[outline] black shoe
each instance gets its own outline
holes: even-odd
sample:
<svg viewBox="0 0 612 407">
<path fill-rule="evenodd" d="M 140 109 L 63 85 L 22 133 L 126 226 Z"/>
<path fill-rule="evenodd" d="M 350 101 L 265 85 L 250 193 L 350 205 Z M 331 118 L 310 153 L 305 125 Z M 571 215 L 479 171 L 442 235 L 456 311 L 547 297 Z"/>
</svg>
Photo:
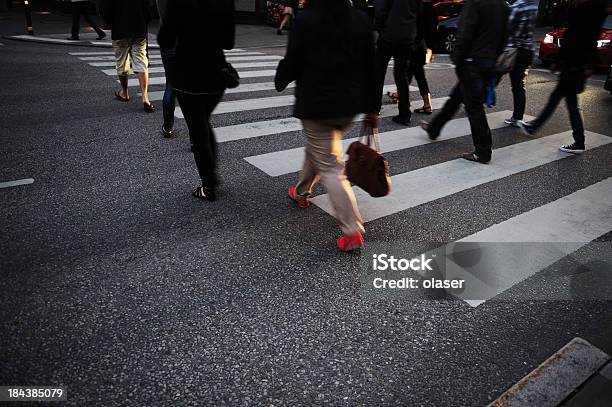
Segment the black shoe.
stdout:
<svg viewBox="0 0 612 407">
<path fill-rule="evenodd" d="M 283 33 L 281 29 L 277 29 L 277 35 L 283 35 Z"/>
<path fill-rule="evenodd" d="M 99 40 L 103 40 L 105 39 L 107 35 L 104 33 L 100 35 L 95 39 Z"/>
<path fill-rule="evenodd" d="M 523 134 L 524 134 L 528 136 L 532 136 L 535 134 L 536 130 L 530 123 L 527 123 L 521 120 L 522 121 L 517 121 L 518 126 Z"/>
<path fill-rule="evenodd" d="M 162 133 L 164 138 L 169 138 L 167 139 L 174 138 L 175 136 L 174 130 L 166 130 L 165 126 L 162 126 Z"/>
<path fill-rule="evenodd" d="M 201 187 L 197 187 L 192 193 L 193 196 L 199 199 L 207 200 L 212 202 L 216 200 L 216 193 L 214 189 L 209 187 L 205 187 L 203 186 Z"/>
<path fill-rule="evenodd" d="M 394 116 L 392 119 L 392 121 L 398 124 L 404 125 L 405 126 L 409 126 L 410 124 L 410 117 L 408 118 L 402 118 L 402 117 L 398 115 L 399 116 Z"/>
<path fill-rule="evenodd" d="M 476 162 L 484 164 L 486 164 L 490 162 L 490 158 L 487 160 L 485 160 L 481 158 L 474 153 L 463 153 L 461 157 L 469 161 Z"/>
<path fill-rule="evenodd" d="M 580 145 L 575 142 L 574 143 L 567 145 L 562 145 L 559 149 L 564 152 L 568 153 L 577 154 L 581 154 L 585 151 L 585 147 L 584 145 Z"/>
<path fill-rule="evenodd" d="M 439 134 L 434 134 L 430 132 L 429 127 L 429 122 L 425 121 L 420 122 L 420 126 L 427 134 L 430 140 L 435 141 L 439 136 Z"/>
<path fill-rule="evenodd" d="M 72 37 L 68 37 L 67 40 L 72 41 L 80 41 L 80 38 L 79 37 L 75 37 L 71 36 Z"/>
</svg>

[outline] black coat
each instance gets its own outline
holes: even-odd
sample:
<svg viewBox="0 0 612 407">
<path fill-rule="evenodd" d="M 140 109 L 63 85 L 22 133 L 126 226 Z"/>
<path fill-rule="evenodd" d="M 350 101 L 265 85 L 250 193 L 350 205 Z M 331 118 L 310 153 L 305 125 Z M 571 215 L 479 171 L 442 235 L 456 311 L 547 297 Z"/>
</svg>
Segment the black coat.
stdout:
<svg viewBox="0 0 612 407">
<path fill-rule="evenodd" d="M 101 4 L 101 13 L 106 23 L 111 29 L 111 36 L 113 40 L 117 40 L 129 38 L 147 38 L 148 34 L 148 23 L 150 18 L 149 9 L 149 0 L 103 0 Z"/>
<path fill-rule="evenodd" d="M 158 42 L 161 48 L 172 48 L 176 45 L 176 60 L 171 81 L 175 89 L 192 93 L 215 93 L 223 91 L 225 87 L 222 72 L 226 62 L 223 50 L 234 48 L 235 31 L 234 14 L 234 0 L 173 0 L 168 3 L 165 19 L 158 34 Z"/>
<path fill-rule="evenodd" d="M 323 30 L 329 30 L 330 26 L 322 23 L 320 11 L 311 7 L 298 15 L 289 37 L 289 41 L 285 57 L 278 65 L 275 81 L 277 90 L 281 91 L 292 81 L 296 80 L 296 100 L 294 116 L 301 119 L 328 119 L 352 116 L 361 113 L 375 112 L 377 98 L 374 55 L 375 51 L 372 28 L 366 15 L 361 11 L 350 8 L 341 29 L 347 40 L 340 44 L 330 39 Z"/>
<path fill-rule="evenodd" d="M 563 45 L 560 49 L 559 56 L 559 61 L 562 69 L 573 68 L 583 69 L 591 65 L 596 62 L 597 58 L 596 44 L 600 34 L 602 25 L 607 15 L 605 5 L 603 0 L 586 0 L 572 8 L 569 14 L 567 29 L 564 36 Z"/>
<path fill-rule="evenodd" d="M 379 41 L 396 44 L 413 44 L 422 42 L 424 35 L 424 24 L 422 3 L 421 0 L 376 0 L 375 5 L 375 27 L 379 34 Z"/>
<path fill-rule="evenodd" d="M 471 58 L 488 59 L 496 59 L 502 51 L 506 41 L 506 28 L 510 10 L 505 0 L 467 0 L 461 14 L 457 34 L 457 39 L 454 52 L 451 56 L 454 63 L 457 65 L 464 63 L 465 59 Z"/>
</svg>

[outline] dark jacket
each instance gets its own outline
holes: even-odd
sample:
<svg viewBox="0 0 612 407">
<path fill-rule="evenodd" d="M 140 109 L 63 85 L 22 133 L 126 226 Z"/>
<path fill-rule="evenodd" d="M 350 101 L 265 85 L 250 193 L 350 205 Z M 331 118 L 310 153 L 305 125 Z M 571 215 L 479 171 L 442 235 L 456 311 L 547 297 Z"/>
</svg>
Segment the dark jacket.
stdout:
<svg viewBox="0 0 612 407">
<path fill-rule="evenodd" d="M 171 48 L 176 45 L 176 60 L 173 78 L 170 80 L 176 90 L 192 93 L 217 93 L 225 89 L 222 71 L 226 63 L 223 50 L 234 48 L 235 31 L 234 14 L 234 0 L 173 0 L 168 3 L 164 23 L 160 28 L 158 35 L 158 42 L 161 48 Z"/>
<path fill-rule="evenodd" d="M 596 46 L 601 30 L 602 25 L 607 15 L 606 8 L 603 0 L 586 0 L 577 4 L 570 10 L 567 27 L 559 54 L 559 61 L 562 69 L 567 68 L 577 68 L 582 69 L 591 65 L 596 62 L 597 56 Z"/>
<path fill-rule="evenodd" d="M 149 4 L 148 0 L 103 0 L 101 3 L 101 13 L 106 23 L 111 29 L 111 35 L 113 40 L 117 40 L 129 38 L 146 38 L 148 34 L 148 23 L 150 18 L 149 11 Z"/>
<path fill-rule="evenodd" d="M 423 37 L 424 25 L 423 13 L 421 0 L 376 0 L 375 5 L 375 28 L 379 33 L 379 41 L 396 44 L 413 44 L 422 41 Z"/>
<path fill-rule="evenodd" d="M 347 40 L 340 43 L 330 40 L 323 30 L 330 28 L 321 17 L 326 11 L 309 7 L 298 16 L 290 33 L 286 55 L 277 68 L 275 82 L 277 90 L 281 91 L 292 81 L 296 80 L 296 100 L 294 116 L 301 119 L 327 119 L 345 117 L 376 111 L 375 51 L 371 25 L 365 13 L 356 9 L 349 8 L 341 29 Z"/>
<path fill-rule="evenodd" d="M 465 59 L 471 58 L 482 59 L 496 59 L 502 51 L 506 40 L 506 27 L 509 14 L 509 8 L 507 3 L 503 0 L 467 0 L 461 13 L 457 33 L 457 39 L 454 52 L 451 56 L 454 63 L 457 65 L 464 63 Z"/>
</svg>

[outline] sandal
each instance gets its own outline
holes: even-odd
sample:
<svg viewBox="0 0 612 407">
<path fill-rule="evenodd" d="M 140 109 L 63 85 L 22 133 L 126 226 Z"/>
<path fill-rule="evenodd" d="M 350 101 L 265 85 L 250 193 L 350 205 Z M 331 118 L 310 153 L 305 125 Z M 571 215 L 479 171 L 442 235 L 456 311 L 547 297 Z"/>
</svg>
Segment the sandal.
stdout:
<svg viewBox="0 0 612 407">
<path fill-rule="evenodd" d="M 129 96 L 127 97 L 122 96 L 119 91 L 115 91 L 115 93 L 114 94 L 117 99 L 123 102 L 128 102 L 130 101 L 130 97 Z"/>
<path fill-rule="evenodd" d="M 143 104 L 145 112 L 150 113 L 154 112 L 155 111 L 155 107 L 152 103 L 148 102 L 147 104 L 146 102 L 144 103 Z"/>
<path fill-rule="evenodd" d="M 391 100 L 393 102 L 391 103 L 397 104 L 399 100 L 398 92 L 396 91 L 388 91 L 387 94 Z"/>
<path fill-rule="evenodd" d="M 211 202 L 216 200 L 216 196 L 215 192 L 211 189 L 200 186 L 200 187 L 195 188 L 192 193 L 193 196 L 199 199 L 206 200 Z"/>
<path fill-rule="evenodd" d="M 414 113 L 428 114 L 428 115 L 432 114 L 432 107 L 430 106 L 426 108 L 424 105 L 423 107 L 415 109 L 414 108 Z"/>
</svg>

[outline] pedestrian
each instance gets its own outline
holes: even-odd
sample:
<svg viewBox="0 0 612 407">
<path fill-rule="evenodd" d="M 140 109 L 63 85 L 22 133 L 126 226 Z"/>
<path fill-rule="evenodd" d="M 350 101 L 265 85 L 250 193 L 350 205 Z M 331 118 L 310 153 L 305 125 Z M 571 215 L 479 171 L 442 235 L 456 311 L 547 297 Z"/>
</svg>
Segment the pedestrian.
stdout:
<svg viewBox="0 0 612 407">
<path fill-rule="evenodd" d="M 224 74 L 226 63 L 224 51 L 234 48 L 235 33 L 234 12 L 234 0 L 203 1 L 195 0 L 174 0 L 168 2 L 165 16 L 158 35 L 158 41 L 161 48 L 170 48 L 176 45 L 175 64 L 172 84 L 186 121 L 193 144 L 192 150 L 202 185 L 194 189 L 193 196 L 202 200 L 215 201 L 219 181 L 217 173 L 217 145 L 210 121 L 212 112 L 221 99 L 226 88 L 226 78 Z"/>
<path fill-rule="evenodd" d="M 542 112 L 530 123 L 519 122 L 522 131 L 527 135 L 534 135 L 553 113 L 561 100 L 565 98 L 573 133 L 574 142 L 560 147 L 561 151 L 569 153 L 579 154 L 585 151 L 585 138 L 583 122 L 578 105 L 578 94 L 583 92 L 593 64 L 597 58 L 597 42 L 603 22 L 606 17 L 606 8 L 603 0 L 577 0 L 573 9 L 569 12 L 568 24 L 563 41 L 563 45 L 560 49 L 557 66 L 551 66 L 551 70 L 561 69 L 558 82 Z"/>
<path fill-rule="evenodd" d="M 92 6 L 89 0 L 68 0 L 71 6 L 72 20 L 71 36 L 66 39 L 73 41 L 79 41 L 80 21 L 81 15 L 85 21 L 95 30 L 98 35 L 97 40 L 103 40 L 106 36 L 106 34 L 89 15 L 88 8 Z"/>
<path fill-rule="evenodd" d="M 505 44 L 505 32 L 509 13 L 509 9 L 505 0 L 468 0 L 465 5 L 460 17 L 455 48 L 451 58 L 456 67 L 458 83 L 452 90 L 449 98 L 441 110 L 430 123 L 423 121 L 420 126 L 426 131 L 430 139 L 434 140 L 438 138 L 444 125 L 453 117 L 462 103 L 465 107 L 470 125 L 473 140 L 475 148 L 473 152 L 464 153 L 461 157 L 467 160 L 482 163 L 487 163 L 491 160 L 492 150 L 492 137 L 484 109 L 486 88 L 496 79 L 496 61 Z"/>
<path fill-rule="evenodd" d="M 281 21 L 278 29 L 277 30 L 277 35 L 282 35 L 285 28 L 295 16 L 298 6 L 298 0 L 286 0 L 284 3 L 283 13 Z"/>
<path fill-rule="evenodd" d="M 398 93 L 398 104 L 399 114 L 391 119 L 395 122 L 404 125 L 409 125 L 411 117 L 409 94 L 409 88 L 406 73 L 410 63 L 411 54 L 415 46 L 422 41 L 423 33 L 422 9 L 421 0 L 376 0 L 375 5 L 375 29 L 378 33 L 376 56 L 378 93 L 377 98 L 379 112 L 382 105 L 382 96 L 387 68 L 391 58 L 394 59 L 393 73 Z"/>
<path fill-rule="evenodd" d="M 516 54 L 514 66 L 509 73 L 513 97 L 514 106 L 513 115 L 504 121 L 507 125 L 518 127 L 518 122 L 522 120 L 524 115 L 526 103 L 526 78 L 533 59 L 535 47 L 533 39 L 533 34 L 537 18 L 538 6 L 534 0 L 516 0 L 511 6 L 507 29 L 508 37 L 506 48 L 516 48 Z M 497 83 L 501 81 L 503 74 L 499 74 Z"/>
<path fill-rule="evenodd" d="M 175 135 L 174 128 L 174 124 L 176 101 L 176 97 L 172 85 L 172 76 L 174 71 L 175 59 L 175 44 L 173 44 L 169 48 L 160 47 L 160 52 L 166 79 L 162 105 L 163 109 L 163 116 L 162 135 L 166 138 L 173 138 Z M 164 17 L 166 13 L 167 5 L 167 0 L 156 0 L 158 10 L 158 14 L 160 17 L 160 28 L 164 23 Z"/>
<path fill-rule="evenodd" d="M 346 0 L 310 0 L 307 8 L 298 17 L 291 31 L 285 57 L 279 64 L 275 79 L 276 89 L 281 92 L 292 81 L 296 80 L 296 102 L 293 115 L 301 120 L 306 138 L 305 155 L 301 175 L 296 185 L 289 188 L 289 196 L 303 209 L 311 204 L 309 198 L 316 183 L 321 180 L 328 194 L 343 234 L 337 241 L 338 248 L 343 251 L 353 250 L 362 246 L 364 229 L 354 194 L 345 174 L 343 161 L 342 140 L 344 134 L 358 113 L 366 113 L 365 120 L 367 125 L 377 128 L 378 122 L 376 94 L 377 90 L 374 41 L 371 26 L 365 13 L 351 7 Z"/>
<path fill-rule="evenodd" d="M 103 15 L 108 25 L 111 29 L 111 34 L 115 55 L 117 73 L 122 88 L 114 93 L 117 99 L 126 102 L 130 100 L 128 89 L 128 78 L 131 69 L 136 74 L 139 82 L 144 110 L 150 113 L 156 109 L 148 97 L 148 61 L 147 52 L 149 9 L 148 0 L 103 0 Z"/>
</svg>

